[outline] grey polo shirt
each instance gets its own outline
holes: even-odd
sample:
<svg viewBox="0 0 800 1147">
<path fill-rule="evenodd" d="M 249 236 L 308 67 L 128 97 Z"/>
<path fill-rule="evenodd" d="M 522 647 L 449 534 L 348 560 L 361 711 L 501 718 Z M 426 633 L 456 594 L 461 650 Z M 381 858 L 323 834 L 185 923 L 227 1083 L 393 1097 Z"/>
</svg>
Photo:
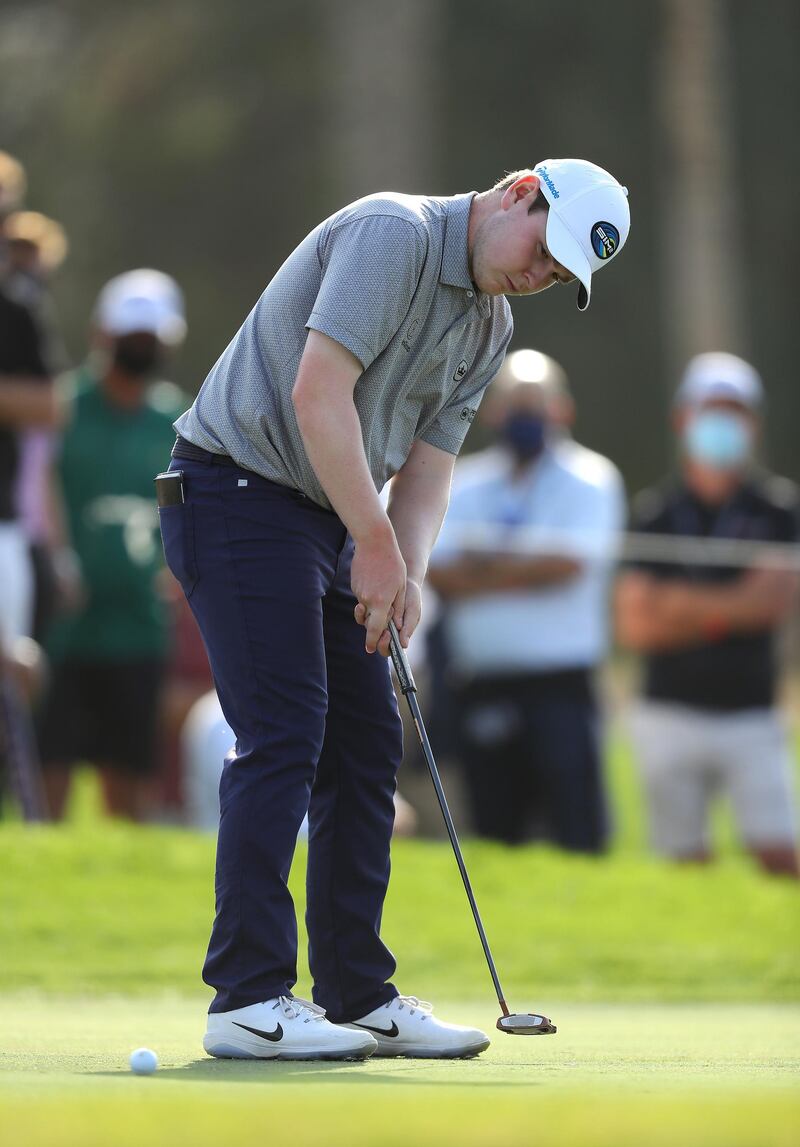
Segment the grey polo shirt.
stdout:
<svg viewBox="0 0 800 1147">
<path fill-rule="evenodd" d="M 318 330 L 348 348 L 364 367 L 353 393 L 368 463 L 377 491 L 401 468 L 418 438 L 457 455 L 486 387 L 500 368 L 512 331 L 511 310 L 505 298 L 484 296 L 471 281 L 468 266 L 467 231 L 472 194 L 441 198 L 382 193 L 359 200 L 331 216 L 307 236 L 282 265 L 206 379 L 191 409 L 174 423 L 178 434 L 209 451 L 228 454 L 244 467 L 299 490 L 324 507 L 331 506 L 306 456 L 291 397 L 308 329 Z"/>
</svg>

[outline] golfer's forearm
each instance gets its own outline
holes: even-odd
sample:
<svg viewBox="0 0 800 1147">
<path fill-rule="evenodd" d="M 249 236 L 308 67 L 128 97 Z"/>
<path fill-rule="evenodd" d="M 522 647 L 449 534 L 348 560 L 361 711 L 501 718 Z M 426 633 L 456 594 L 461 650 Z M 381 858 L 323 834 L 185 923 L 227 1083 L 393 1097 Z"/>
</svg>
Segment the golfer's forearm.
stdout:
<svg viewBox="0 0 800 1147">
<path fill-rule="evenodd" d="M 388 514 L 393 526 L 410 578 L 421 585 L 426 573 L 430 554 L 437 539 L 448 504 L 455 458 L 452 454 L 419 439 L 414 444 L 406 461 L 391 483 Z"/>
<path fill-rule="evenodd" d="M 429 557 L 439 533 L 447 507 L 449 494 L 449 481 L 445 487 L 403 476 L 402 471 L 393 480 L 388 513 L 389 518 L 393 526 L 400 550 L 406 564 L 409 577 L 421 585 L 427 570 Z"/>
<path fill-rule="evenodd" d="M 357 544 L 392 537 L 392 527 L 378 497 L 365 457 L 359 420 L 351 397 L 334 394 L 328 396 L 325 403 L 295 399 L 295 408 L 298 424 L 309 459 L 322 487 L 336 512 Z"/>
</svg>

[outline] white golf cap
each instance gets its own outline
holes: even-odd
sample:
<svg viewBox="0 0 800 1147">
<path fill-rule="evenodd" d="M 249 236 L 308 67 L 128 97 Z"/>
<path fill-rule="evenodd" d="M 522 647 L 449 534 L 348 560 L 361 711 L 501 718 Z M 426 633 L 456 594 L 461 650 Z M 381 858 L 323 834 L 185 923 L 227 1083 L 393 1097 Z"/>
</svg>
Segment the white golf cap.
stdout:
<svg viewBox="0 0 800 1147">
<path fill-rule="evenodd" d="M 546 239 L 550 254 L 579 280 L 578 309 L 585 310 L 590 302 L 592 273 L 602 267 L 616 255 L 624 245 L 630 229 L 630 214 L 626 189 L 607 171 L 585 160 L 573 159 L 548 159 L 537 164 L 533 171 L 541 180 L 541 190 L 549 205 Z"/>
<path fill-rule="evenodd" d="M 153 334 L 162 342 L 169 345 L 176 345 L 184 339 L 187 329 L 182 292 L 173 278 L 159 271 L 150 269 L 138 269 L 121 274 L 109 281 L 101 291 L 95 307 L 94 320 L 98 327 L 112 336 L 121 336 L 132 333 L 145 332 Z"/>
<path fill-rule="evenodd" d="M 698 406 L 713 400 L 725 400 L 734 402 L 750 409 L 758 408 L 763 398 L 763 384 L 760 376 L 753 366 L 737 356 L 723 352 L 703 353 L 691 359 L 687 366 L 675 400 L 677 405 Z"/>
</svg>

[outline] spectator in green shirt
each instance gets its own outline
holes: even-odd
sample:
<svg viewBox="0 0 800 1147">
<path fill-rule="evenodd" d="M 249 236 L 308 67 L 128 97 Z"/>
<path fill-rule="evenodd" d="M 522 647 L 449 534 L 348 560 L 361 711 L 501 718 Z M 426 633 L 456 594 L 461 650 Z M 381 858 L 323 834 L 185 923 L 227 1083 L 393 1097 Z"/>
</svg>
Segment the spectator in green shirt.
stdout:
<svg viewBox="0 0 800 1147">
<path fill-rule="evenodd" d="M 170 277 L 154 270 L 135 270 L 116 277 L 103 288 L 94 313 L 95 346 L 86 364 L 64 379 L 68 412 L 56 468 L 64 504 L 65 532 L 73 549 L 82 586 L 77 605 L 53 626 L 46 645 L 54 667 L 41 721 L 41 748 L 50 812 L 55 819 L 62 817 L 74 764 L 88 761 L 100 769 L 109 812 L 136 820 L 143 816 L 146 781 L 154 772 L 156 721 L 169 635 L 169 611 L 157 587 L 162 560 L 152 482 L 173 440 L 172 422 L 186 405 L 185 396 L 171 383 L 158 380 L 168 349 L 182 342 L 186 329 L 181 291 Z"/>
</svg>

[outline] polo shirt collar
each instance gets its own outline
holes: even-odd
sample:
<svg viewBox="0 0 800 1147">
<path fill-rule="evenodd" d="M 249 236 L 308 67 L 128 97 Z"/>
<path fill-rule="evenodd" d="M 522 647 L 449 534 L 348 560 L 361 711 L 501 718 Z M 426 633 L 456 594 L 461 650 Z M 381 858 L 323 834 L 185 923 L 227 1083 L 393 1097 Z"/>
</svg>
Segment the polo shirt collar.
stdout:
<svg viewBox="0 0 800 1147">
<path fill-rule="evenodd" d="M 467 290 L 475 288 L 470 276 L 468 257 L 468 226 L 471 204 L 476 192 L 454 196 L 449 199 L 445 224 L 444 247 L 440 277 L 442 283 Z"/>
</svg>

